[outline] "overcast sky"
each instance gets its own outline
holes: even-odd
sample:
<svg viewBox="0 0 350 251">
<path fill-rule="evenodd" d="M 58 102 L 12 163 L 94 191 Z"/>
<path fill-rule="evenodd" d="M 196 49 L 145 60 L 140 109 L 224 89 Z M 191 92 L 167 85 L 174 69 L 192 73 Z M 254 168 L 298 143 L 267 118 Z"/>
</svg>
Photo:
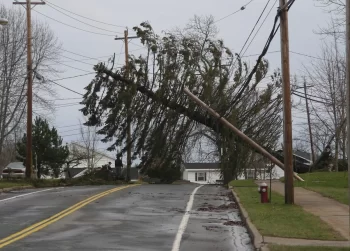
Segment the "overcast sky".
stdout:
<svg viewBox="0 0 350 251">
<path fill-rule="evenodd" d="M 96 29 L 74 20 L 52 8 L 48 5 L 35 7 L 32 14 L 33 18 L 47 22 L 61 41 L 64 49 L 79 54 L 94 58 L 101 57 L 105 60 L 114 53 L 119 54 L 123 51 L 123 42 L 114 40 L 114 34 L 122 35 L 124 27 L 132 27 L 144 21 L 149 21 L 155 30 L 159 32 L 177 27 L 182 27 L 195 15 L 213 15 L 218 20 L 236 11 L 251 0 L 179 0 L 175 1 L 161 0 L 132 0 L 126 1 L 104 0 L 51 0 L 47 3 L 52 3 L 77 14 L 103 22 L 123 26 L 116 27 L 86 20 L 65 11 L 66 14 L 102 29 Z M 328 13 L 316 5 L 314 0 L 297 0 L 290 11 L 289 21 L 290 29 L 290 49 L 295 52 L 304 53 L 315 57 L 320 53 L 321 37 L 313 32 L 319 28 L 326 26 L 329 19 Z M 268 0 L 254 0 L 243 10 L 216 23 L 220 31 L 218 37 L 223 39 L 226 45 L 235 52 L 239 52 Z M 72 104 L 80 100 L 65 100 L 55 102 L 59 104 L 69 103 L 73 106 L 57 108 L 55 116 L 51 116 L 51 121 L 59 130 L 65 141 L 79 140 L 78 119 L 82 119 L 82 115 L 78 110 L 81 106 Z M 265 23 L 247 51 L 245 55 L 260 53 L 265 43 L 272 26 L 278 1 L 271 0 L 261 20 L 263 20 L 271 8 L 275 4 Z M 84 61 L 92 65 L 77 62 L 65 62 L 69 66 L 58 65 L 59 69 L 65 72 L 57 77 L 58 79 L 92 72 L 92 66 L 96 61 Z M 83 89 L 89 82 L 93 75 L 59 81 L 59 83 L 80 93 L 84 93 Z M 291 54 L 291 73 L 298 73 L 303 64 L 307 64 L 311 58 Z M 270 61 L 272 70 L 280 66 L 280 53 L 269 53 L 266 58 Z M 58 92 L 61 98 L 77 98 L 80 96 L 57 86 Z M 278 33 L 269 48 L 270 52 L 280 50 L 280 38 Z M 135 54 L 141 52 L 138 41 L 132 40 L 134 44 L 130 44 L 130 52 Z M 75 29 L 48 18 L 49 17 L 81 29 L 93 32 L 107 34 L 111 36 L 94 34 Z M 75 59 L 87 59 L 64 51 L 62 55 Z M 0 1 L 11 7 L 13 1 L 7 0 Z M 258 56 L 246 57 L 253 64 Z M 118 63 L 123 63 L 124 55 L 117 56 Z M 293 115 L 306 117 L 298 112 Z M 65 61 L 70 61 L 69 59 L 61 58 Z M 105 30 L 116 31 L 114 33 Z M 39 12 L 47 16 L 42 16 Z M 101 143 L 100 148 L 104 147 Z"/>
</svg>

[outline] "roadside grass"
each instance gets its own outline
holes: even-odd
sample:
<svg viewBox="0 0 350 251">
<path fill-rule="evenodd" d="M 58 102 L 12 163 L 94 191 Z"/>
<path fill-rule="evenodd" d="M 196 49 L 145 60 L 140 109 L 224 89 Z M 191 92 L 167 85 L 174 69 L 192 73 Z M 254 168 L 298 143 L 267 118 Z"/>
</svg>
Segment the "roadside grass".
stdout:
<svg viewBox="0 0 350 251">
<path fill-rule="evenodd" d="M 293 246 L 275 245 L 268 245 L 270 251 L 349 251 L 349 248 L 347 247 L 334 247 L 316 246 Z"/>
<path fill-rule="evenodd" d="M 24 180 L 15 181 L 5 180 L 0 180 L 0 189 L 6 188 L 19 187 L 28 186 L 32 186 L 32 184 L 31 183 Z"/>
<path fill-rule="evenodd" d="M 257 186 L 253 180 L 240 180 L 230 182 L 230 185 L 234 187 L 234 190 L 238 195 L 243 206 L 247 211 L 252 222 L 257 228 L 262 235 L 275 237 L 294 238 L 306 239 L 325 240 L 345 240 L 341 235 L 330 227 L 318 217 L 311 214 L 305 211 L 298 205 L 284 205 L 284 197 L 272 191 L 272 202 L 264 204 L 260 203 L 260 195 L 258 192 Z"/>
<path fill-rule="evenodd" d="M 317 192 L 321 194 L 326 197 L 336 200 L 341 203 L 348 205 L 349 201 L 348 200 L 349 196 L 348 191 L 348 172 L 316 172 L 312 173 L 300 174 L 300 175 L 305 181 L 303 182 L 299 181 L 295 181 L 295 186 L 304 188 L 313 191 Z M 284 181 L 283 177 L 280 181 Z"/>
<path fill-rule="evenodd" d="M 83 177 L 79 177 L 81 178 L 67 179 L 32 179 L 34 180 L 18 179 L 8 180 L 6 179 L 0 180 L 0 189 L 5 188 L 10 188 L 27 186 L 31 186 L 37 188 L 53 187 L 74 186 L 101 185 L 117 185 L 126 184 L 126 182 L 122 181 L 108 181 L 101 179 L 90 179 Z M 136 183 L 134 182 L 129 182 L 132 183 Z"/>
</svg>

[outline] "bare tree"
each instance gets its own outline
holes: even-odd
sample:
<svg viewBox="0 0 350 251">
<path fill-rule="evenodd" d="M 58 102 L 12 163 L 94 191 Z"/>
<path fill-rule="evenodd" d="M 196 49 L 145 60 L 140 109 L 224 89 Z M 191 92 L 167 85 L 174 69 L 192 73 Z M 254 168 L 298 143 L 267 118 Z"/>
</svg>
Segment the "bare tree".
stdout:
<svg viewBox="0 0 350 251">
<path fill-rule="evenodd" d="M 92 169 L 95 168 L 95 164 L 99 161 L 101 157 L 99 157 L 96 153 L 98 146 L 99 142 L 101 139 L 97 133 L 98 130 L 97 127 L 92 127 L 84 126 L 79 119 L 80 126 L 80 130 L 81 144 L 85 149 L 85 153 L 87 164 L 88 169 Z"/>
<path fill-rule="evenodd" d="M 88 152 L 84 149 L 81 148 L 74 144 L 71 144 L 70 148 L 69 146 L 69 156 L 66 161 L 66 169 L 68 176 L 68 178 L 72 178 L 71 175 L 70 168 L 73 168 L 79 165 L 85 161 L 89 159 Z"/>
<path fill-rule="evenodd" d="M 314 87 L 310 89 L 312 96 L 317 98 L 315 99 L 320 101 L 316 102 L 310 99 L 312 116 L 312 126 L 314 128 L 314 133 L 315 143 L 318 149 L 322 149 L 332 135 L 335 135 L 334 140 L 334 164 L 335 170 L 338 170 L 338 158 L 341 156 L 344 160 L 346 157 L 346 127 L 344 126 L 341 130 L 337 130 L 346 117 L 346 65 L 344 55 L 340 49 L 341 45 L 338 38 L 335 34 L 332 38 L 334 41 L 326 42 L 322 48 L 322 52 L 320 56 L 321 60 L 313 61 L 310 66 L 305 67 L 309 83 Z"/>
<path fill-rule="evenodd" d="M 26 29 L 25 14 L 23 10 L 19 8 L 8 8 L 0 4 L 0 16 L 9 19 L 9 24 L 0 30 L 0 156 L 1 158 L 5 140 L 11 136 L 23 120 L 26 110 L 26 94 L 27 90 L 26 67 Z M 45 109 L 50 109 L 53 105 L 47 99 L 55 93 L 50 83 L 41 83 L 35 79 L 36 73 L 40 73 L 43 76 L 48 76 L 57 73 L 56 69 L 49 65 L 49 62 L 59 59 L 60 50 L 60 46 L 54 34 L 47 25 L 38 21 L 33 21 L 33 55 L 34 82 L 33 86 L 34 100 L 34 104 Z"/>
</svg>

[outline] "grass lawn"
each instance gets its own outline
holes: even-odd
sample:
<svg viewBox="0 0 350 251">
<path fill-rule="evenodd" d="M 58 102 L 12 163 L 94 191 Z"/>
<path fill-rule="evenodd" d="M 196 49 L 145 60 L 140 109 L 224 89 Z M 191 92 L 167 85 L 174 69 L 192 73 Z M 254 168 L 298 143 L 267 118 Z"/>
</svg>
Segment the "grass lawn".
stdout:
<svg viewBox="0 0 350 251">
<path fill-rule="evenodd" d="M 23 181 L 24 180 L 14 181 L 0 180 L 0 189 L 7 188 L 17 187 L 24 186 L 32 186 L 29 182 Z"/>
<path fill-rule="evenodd" d="M 305 180 L 304 182 L 296 181 L 294 186 L 299 186 L 319 193 L 325 196 L 336 200 L 344 204 L 348 204 L 348 172 L 317 172 L 313 173 L 299 174 Z"/>
<path fill-rule="evenodd" d="M 331 228 L 319 218 L 303 210 L 300 206 L 294 205 L 284 205 L 284 197 L 276 193 L 272 192 L 272 203 L 264 204 L 260 204 L 260 195 L 258 192 L 257 186 L 253 180 L 240 180 L 238 181 L 232 181 L 230 185 L 234 186 L 234 190 L 239 196 L 241 202 L 248 213 L 251 220 L 261 234 L 267 236 L 291 238 L 309 239 L 328 240 L 345 240 L 342 236 Z"/>
<path fill-rule="evenodd" d="M 290 246 L 274 245 L 270 245 L 268 246 L 270 250 L 271 251 L 348 251 L 349 249 L 350 248 L 342 247 L 335 247 L 309 246 Z"/>
</svg>

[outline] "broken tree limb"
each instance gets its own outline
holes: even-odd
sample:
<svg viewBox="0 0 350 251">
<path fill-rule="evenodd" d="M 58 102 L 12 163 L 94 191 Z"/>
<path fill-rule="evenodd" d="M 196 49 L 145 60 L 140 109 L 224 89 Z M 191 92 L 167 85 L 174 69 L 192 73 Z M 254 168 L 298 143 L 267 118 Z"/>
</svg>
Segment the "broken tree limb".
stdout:
<svg viewBox="0 0 350 251">
<path fill-rule="evenodd" d="M 255 142 L 225 119 L 225 118 L 221 117 L 217 112 L 212 109 L 202 101 L 193 94 L 186 88 L 184 88 L 184 91 L 191 99 L 202 107 L 224 124 L 226 126 L 231 129 L 234 133 L 242 139 L 252 147 L 259 152 L 264 156 L 270 160 L 275 164 L 284 170 L 284 164 L 281 162 L 262 147 Z M 304 181 L 301 177 L 294 173 L 294 177 L 298 180 L 300 181 Z"/>
</svg>

